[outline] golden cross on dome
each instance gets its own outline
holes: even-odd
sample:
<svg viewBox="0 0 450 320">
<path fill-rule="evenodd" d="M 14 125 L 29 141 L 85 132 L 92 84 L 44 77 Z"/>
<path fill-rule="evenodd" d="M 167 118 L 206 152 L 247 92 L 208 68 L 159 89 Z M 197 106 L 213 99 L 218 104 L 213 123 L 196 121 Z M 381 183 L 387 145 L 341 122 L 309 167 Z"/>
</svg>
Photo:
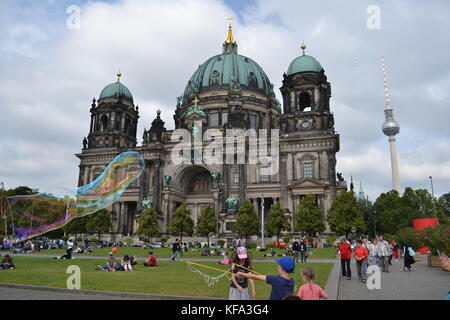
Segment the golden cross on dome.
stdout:
<svg viewBox="0 0 450 320">
<path fill-rule="evenodd" d="M 194 102 L 194 106 L 197 106 L 197 104 L 200 100 L 199 101 L 197 95 L 193 101 Z"/>
<path fill-rule="evenodd" d="M 116 74 L 118 78 L 118 80 L 116 81 L 120 82 L 120 78 L 122 75 L 120 71 L 120 69 L 117 74 Z"/>
</svg>

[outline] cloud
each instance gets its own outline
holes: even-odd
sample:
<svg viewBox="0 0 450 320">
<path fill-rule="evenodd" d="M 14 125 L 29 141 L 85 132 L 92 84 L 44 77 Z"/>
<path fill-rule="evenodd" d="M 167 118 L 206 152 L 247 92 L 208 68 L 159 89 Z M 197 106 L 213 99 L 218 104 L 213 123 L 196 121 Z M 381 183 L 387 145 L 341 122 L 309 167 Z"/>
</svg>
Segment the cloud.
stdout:
<svg viewBox="0 0 450 320">
<path fill-rule="evenodd" d="M 221 45 L 226 36 L 227 16 L 234 15 L 234 34 L 239 46 L 239 53 L 250 57 L 259 63 L 278 89 L 282 83 L 282 76 L 291 61 L 300 54 L 300 42 L 305 41 L 308 54 L 315 56 L 324 67 L 332 88 L 331 108 L 336 118 L 336 127 L 341 139 L 341 151 L 337 154 L 338 168 L 348 180 L 351 173 L 372 198 L 391 188 L 390 162 L 387 138 L 382 133 L 384 100 L 380 58 L 385 55 L 391 99 L 402 132 L 397 136 L 402 186 L 428 187 L 428 176 L 433 175 L 436 195 L 449 191 L 450 127 L 447 122 L 450 116 L 447 100 L 450 83 L 450 68 L 447 57 L 450 45 L 447 34 L 450 24 L 446 16 L 450 5 L 444 1 L 431 4 L 403 1 L 381 2 L 381 30 L 369 30 L 366 25 L 368 16 L 366 9 L 373 1 L 320 2 L 290 1 L 252 1 L 243 5 L 216 0 L 197 0 L 152 1 L 142 0 L 95 1 L 42 1 L 26 7 L 21 1 L 6 0 L 0 4 L 0 26 L 5 32 L 0 44 L 0 70 L 3 79 L 0 88 L 0 178 L 10 187 L 25 184 L 43 189 L 58 186 L 74 186 L 78 180 L 78 160 L 73 154 L 80 151 L 82 138 L 88 134 L 92 99 L 98 96 L 103 87 L 115 80 L 115 74 L 119 68 L 123 74 L 122 81 L 131 91 L 140 109 L 138 137 L 140 143 L 144 128 L 149 128 L 158 108 L 162 110 L 162 117 L 169 129 L 174 128 L 173 115 L 177 97 L 183 92 L 187 82 L 198 66 L 211 56 L 221 52 Z M 81 29 L 71 30 L 66 29 L 67 7 L 72 4 L 81 5 Z"/>
</svg>

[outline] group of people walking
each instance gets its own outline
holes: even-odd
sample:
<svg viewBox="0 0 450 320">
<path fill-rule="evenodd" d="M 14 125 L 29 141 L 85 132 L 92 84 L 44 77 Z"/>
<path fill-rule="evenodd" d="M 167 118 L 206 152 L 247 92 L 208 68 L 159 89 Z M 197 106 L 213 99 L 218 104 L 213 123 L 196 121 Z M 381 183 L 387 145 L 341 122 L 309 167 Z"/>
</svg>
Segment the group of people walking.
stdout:
<svg viewBox="0 0 450 320">
<path fill-rule="evenodd" d="M 341 267 L 342 277 L 351 280 L 352 275 L 350 266 L 352 253 L 356 261 L 356 266 L 358 278 L 359 281 L 365 283 L 367 280 L 367 272 L 368 266 L 375 265 L 381 268 L 381 271 L 385 273 L 389 273 L 389 268 L 392 264 L 392 259 L 398 262 L 400 248 L 395 240 L 391 242 L 386 240 L 381 236 L 380 236 L 370 241 L 366 238 L 356 240 L 356 246 L 353 251 L 350 241 L 345 238 L 342 238 L 338 247 L 341 260 Z M 404 266 L 400 271 L 412 271 L 411 265 L 415 263 L 414 256 L 415 254 L 413 249 L 407 245 L 402 246 L 402 255 L 404 258 Z"/>
<path fill-rule="evenodd" d="M 308 257 L 310 248 L 306 239 L 302 238 L 301 240 L 295 239 L 293 243 L 292 244 L 292 249 L 294 256 L 294 260 L 297 264 L 298 263 L 299 255 L 302 263 L 306 263 L 307 257 Z"/>
</svg>

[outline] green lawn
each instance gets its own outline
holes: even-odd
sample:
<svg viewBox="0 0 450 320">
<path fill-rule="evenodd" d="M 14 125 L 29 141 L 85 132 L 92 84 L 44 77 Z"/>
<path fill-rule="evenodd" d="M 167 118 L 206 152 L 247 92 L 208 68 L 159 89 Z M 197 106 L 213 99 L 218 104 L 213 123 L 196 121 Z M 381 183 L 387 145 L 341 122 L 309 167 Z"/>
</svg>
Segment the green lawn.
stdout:
<svg viewBox="0 0 450 320">
<path fill-rule="evenodd" d="M 189 270 L 185 262 L 160 261 L 157 268 L 148 268 L 141 265 L 135 267 L 134 272 L 112 272 L 96 271 L 95 266 L 104 264 L 104 260 L 92 259 L 57 260 L 45 258 L 19 256 L 14 258 L 16 270 L 0 270 L 0 282 L 34 285 L 61 287 L 65 288 L 67 279 L 71 275 L 66 273 L 68 265 L 78 265 L 81 270 L 81 288 L 85 289 L 162 294 L 169 294 L 195 296 L 203 296 L 227 298 L 229 290 L 229 281 L 223 278 L 215 285 L 208 287 L 202 276 Z M 333 263 L 318 263 L 297 264 L 297 268 L 293 276 L 296 282 L 296 292 L 301 281 L 300 273 L 302 268 L 308 266 L 314 269 L 320 286 L 325 287 L 329 275 L 333 267 Z M 258 262 L 254 264 L 254 270 L 264 274 L 277 274 L 277 268 L 275 263 L 267 262 Z M 268 299 L 270 291 L 270 286 L 261 282 L 256 282 L 257 299 Z M 212 276 L 220 275 L 220 272 L 198 267 L 201 271 Z M 225 266 L 220 266 L 212 262 L 204 262 L 202 264 L 226 270 Z"/>
<path fill-rule="evenodd" d="M 312 249 L 310 254 L 309 259 L 332 259 L 336 257 L 336 249 L 332 248 L 316 248 Z M 118 254 L 119 256 L 128 255 L 135 255 L 139 257 L 146 257 L 149 249 L 143 250 L 139 248 L 133 247 L 120 247 Z M 219 261 L 221 258 L 220 256 L 204 257 L 201 256 L 201 248 L 196 251 L 183 252 L 183 258 L 212 258 L 216 257 Z M 173 254 L 170 248 L 160 248 L 158 249 L 154 249 L 152 250 L 157 257 L 169 257 Z M 93 254 L 83 254 L 85 255 L 106 256 L 110 252 L 112 248 L 108 247 L 110 248 L 94 249 Z M 259 259 L 264 259 L 264 253 L 270 253 L 272 249 L 269 249 L 265 252 L 258 252 L 254 249 L 250 249 L 249 251 L 251 254 L 252 258 Z M 39 253 L 41 254 L 62 255 L 66 251 L 63 249 L 60 250 L 56 249 L 54 250 L 43 250 Z M 277 253 L 281 254 L 285 251 L 281 249 L 274 249 Z M 269 257 L 266 259 L 275 259 L 270 257 Z"/>
</svg>

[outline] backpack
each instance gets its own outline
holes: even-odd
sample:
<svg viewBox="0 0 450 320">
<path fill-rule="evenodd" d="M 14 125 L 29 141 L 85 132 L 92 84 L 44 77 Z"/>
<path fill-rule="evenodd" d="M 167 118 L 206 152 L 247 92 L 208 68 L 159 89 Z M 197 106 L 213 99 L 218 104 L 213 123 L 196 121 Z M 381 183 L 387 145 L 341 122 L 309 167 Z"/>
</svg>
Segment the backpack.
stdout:
<svg viewBox="0 0 450 320">
<path fill-rule="evenodd" d="M 410 247 L 408 247 L 408 251 L 410 256 L 413 257 L 415 256 L 415 254 L 414 250 Z"/>
<path fill-rule="evenodd" d="M 294 242 L 292 246 L 292 248 L 294 251 L 298 251 L 300 250 L 300 246 L 298 242 Z"/>
</svg>

